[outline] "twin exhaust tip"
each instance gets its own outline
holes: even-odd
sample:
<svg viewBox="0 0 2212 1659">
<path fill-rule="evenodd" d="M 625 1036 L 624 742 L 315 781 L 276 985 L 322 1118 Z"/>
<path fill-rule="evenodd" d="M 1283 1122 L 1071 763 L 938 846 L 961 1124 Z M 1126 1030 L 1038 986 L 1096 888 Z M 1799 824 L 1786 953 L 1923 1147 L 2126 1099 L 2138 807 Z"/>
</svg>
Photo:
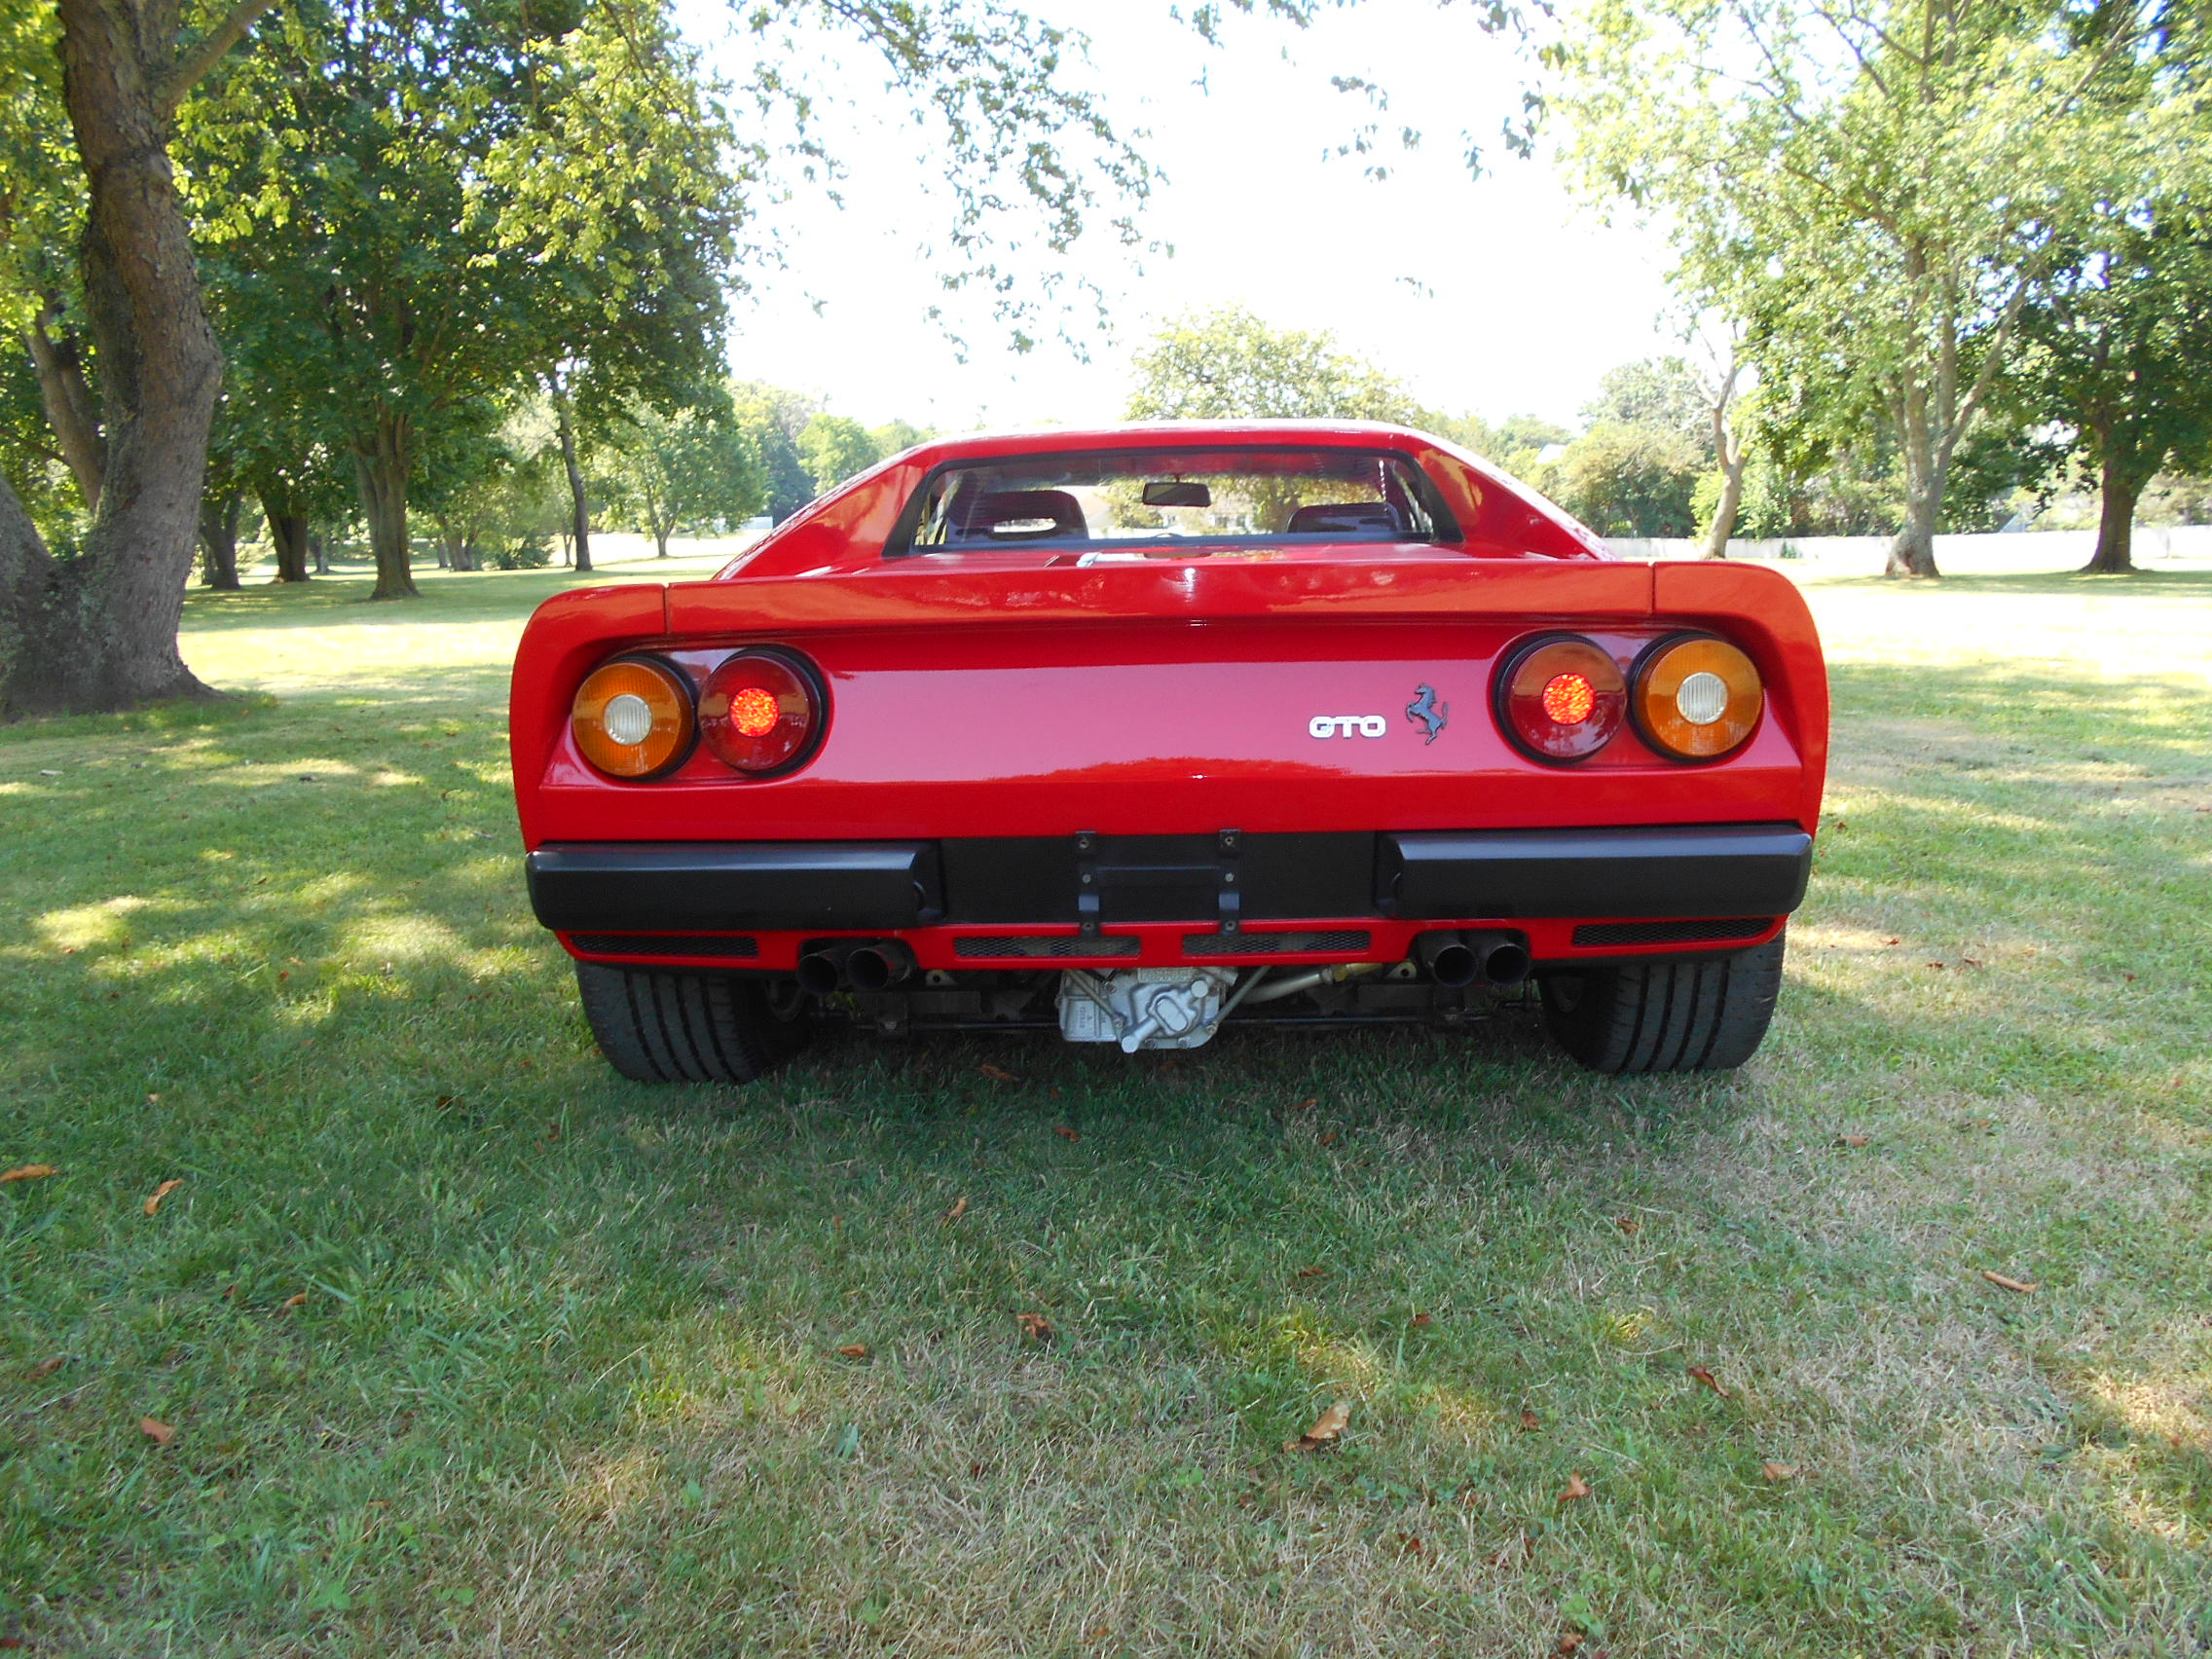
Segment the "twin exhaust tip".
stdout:
<svg viewBox="0 0 2212 1659">
<path fill-rule="evenodd" d="M 1512 936 L 1492 932 L 1428 932 L 1418 937 L 1414 956 L 1434 981 L 1449 987 L 1462 987 L 1480 980 L 1501 986 L 1516 985 L 1528 977 L 1531 962 L 1527 948 Z"/>
<path fill-rule="evenodd" d="M 821 997 L 844 989 L 866 992 L 884 991 L 901 983 L 915 974 L 917 965 L 910 948 L 897 940 L 830 940 L 812 948 L 799 957 L 796 973 L 802 990 Z"/>
<path fill-rule="evenodd" d="M 1451 988 L 1464 987 L 1479 980 L 1500 986 L 1514 986 L 1527 978 L 1531 966 L 1529 951 L 1514 936 L 1493 932 L 1462 933 L 1439 931 L 1421 934 L 1416 940 L 1415 958 L 1433 980 Z M 891 989 L 912 977 L 918 968 L 911 949 L 899 940 L 825 940 L 799 957 L 796 973 L 802 990 L 823 997 L 844 989 L 872 993 Z"/>
</svg>

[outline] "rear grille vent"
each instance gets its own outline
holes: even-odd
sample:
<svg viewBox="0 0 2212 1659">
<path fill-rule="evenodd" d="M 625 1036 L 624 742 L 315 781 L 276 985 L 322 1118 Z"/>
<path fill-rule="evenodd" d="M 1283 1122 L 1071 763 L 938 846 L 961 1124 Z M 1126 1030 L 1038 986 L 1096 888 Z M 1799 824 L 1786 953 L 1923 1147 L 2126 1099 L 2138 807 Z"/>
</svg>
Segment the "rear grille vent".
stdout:
<svg viewBox="0 0 2212 1659">
<path fill-rule="evenodd" d="M 1764 933 L 1772 926 L 1772 918 L 1750 918 L 1589 924 L 1577 925 L 1572 938 L 1575 946 L 1588 946 L 1709 942 L 1752 938 Z"/>
<path fill-rule="evenodd" d="M 669 957 L 674 956 L 719 960 L 756 959 L 759 954 L 757 940 L 751 936 L 709 936 L 659 934 L 571 934 L 568 940 L 575 950 L 589 954 Z"/>
<path fill-rule="evenodd" d="M 967 936 L 957 939 L 955 949 L 957 957 L 1018 958 L 1091 958 L 1132 956 L 1140 953 L 1140 940 L 1134 936 Z"/>
<path fill-rule="evenodd" d="M 1282 953 L 1359 953 L 1372 947 L 1372 934 L 1364 930 L 1341 930 L 1332 932 L 1221 933 L 1185 935 L 1183 941 L 1184 954 L 1194 957 Z"/>
</svg>

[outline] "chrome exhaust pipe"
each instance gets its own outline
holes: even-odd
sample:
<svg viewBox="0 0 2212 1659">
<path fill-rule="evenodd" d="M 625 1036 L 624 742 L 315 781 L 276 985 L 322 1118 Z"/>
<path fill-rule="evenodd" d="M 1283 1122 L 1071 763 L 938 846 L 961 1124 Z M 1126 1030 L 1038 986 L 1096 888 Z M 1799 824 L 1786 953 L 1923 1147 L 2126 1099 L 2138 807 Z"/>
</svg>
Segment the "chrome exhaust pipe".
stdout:
<svg viewBox="0 0 2212 1659">
<path fill-rule="evenodd" d="M 1517 985 L 1528 977 L 1531 965 L 1530 951 L 1518 938 L 1507 934 L 1493 932 L 1481 932 L 1466 937 L 1466 943 L 1477 960 L 1481 977 L 1488 982 L 1503 987 Z"/>
<path fill-rule="evenodd" d="M 829 940 L 820 943 L 800 955 L 796 968 L 797 982 L 803 991 L 816 996 L 828 996 L 841 988 L 846 981 L 848 962 L 860 941 Z"/>
<path fill-rule="evenodd" d="M 850 951 L 845 961 L 845 973 L 853 988 L 866 992 L 882 991 L 901 983 L 916 972 L 917 966 L 913 953 L 903 942 L 895 940 L 864 942 Z"/>
<path fill-rule="evenodd" d="M 1433 980 L 1448 987 L 1458 988 L 1472 983 L 1480 972 L 1480 961 L 1461 934 L 1438 931 L 1420 934 L 1416 940 L 1415 957 Z"/>
</svg>

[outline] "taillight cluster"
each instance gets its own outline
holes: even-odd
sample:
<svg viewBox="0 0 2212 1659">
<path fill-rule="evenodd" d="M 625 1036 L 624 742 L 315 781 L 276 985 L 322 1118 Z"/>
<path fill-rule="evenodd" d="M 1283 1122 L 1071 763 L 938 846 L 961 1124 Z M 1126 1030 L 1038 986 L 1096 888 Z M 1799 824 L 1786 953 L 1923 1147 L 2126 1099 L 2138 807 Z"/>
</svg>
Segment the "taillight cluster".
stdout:
<svg viewBox="0 0 2212 1659">
<path fill-rule="evenodd" d="M 826 722 L 828 694 L 818 671 L 800 654 L 772 645 L 741 649 L 716 665 L 694 694 L 690 680 L 669 662 L 646 654 L 624 654 L 602 665 L 586 678 L 571 704 L 571 729 L 579 752 L 597 769 L 611 777 L 642 781 L 674 772 L 699 745 L 733 770 L 756 778 L 777 776 L 803 764 L 818 745 Z"/>
<path fill-rule="evenodd" d="M 1499 722 L 1524 750 L 1540 760 L 1571 762 L 1596 755 L 1628 722 L 1657 752 L 1680 760 L 1714 759 L 1735 752 L 1751 734 L 1763 710 L 1763 684 L 1749 656 L 1729 642 L 1705 634 L 1679 634 L 1655 641 L 1640 653 L 1625 675 L 1612 653 L 1581 636 L 1552 634 L 1527 643 L 1509 657 L 1495 684 Z"/>
</svg>

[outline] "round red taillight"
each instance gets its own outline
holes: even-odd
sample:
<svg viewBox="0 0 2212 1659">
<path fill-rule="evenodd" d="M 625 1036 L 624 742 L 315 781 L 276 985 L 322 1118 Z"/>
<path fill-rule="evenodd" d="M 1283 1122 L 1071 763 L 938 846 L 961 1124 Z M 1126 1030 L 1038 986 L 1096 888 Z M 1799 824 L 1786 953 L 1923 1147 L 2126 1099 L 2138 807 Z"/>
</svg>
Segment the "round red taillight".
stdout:
<svg viewBox="0 0 2212 1659">
<path fill-rule="evenodd" d="M 707 679 L 697 702 L 702 743 L 722 762 L 747 775 L 761 776 L 787 771 L 807 759 L 820 738 L 826 713 L 826 694 L 812 666 L 794 653 L 762 647 L 745 649 L 724 660 Z"/>
<path fill-rule="evenodd" d="M 1601 750 L 1621 727 L 1627 712 L 1627 688 L 1621 670 L 1610 654 L 1587 639 L 1558 636 L 1530 643 L 1510 659 L 1497 684 L 1501 723 L 1523 749 L 1539 759 L 1577 761 Z"/>
</svg>

